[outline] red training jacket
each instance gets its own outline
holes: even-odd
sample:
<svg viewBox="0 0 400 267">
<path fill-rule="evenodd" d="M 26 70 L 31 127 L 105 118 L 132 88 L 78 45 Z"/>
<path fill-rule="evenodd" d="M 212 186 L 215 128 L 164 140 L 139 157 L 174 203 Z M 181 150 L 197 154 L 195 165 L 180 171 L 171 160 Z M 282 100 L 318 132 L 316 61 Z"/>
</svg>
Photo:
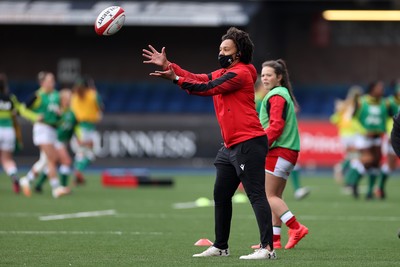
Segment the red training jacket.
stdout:
<svg viewBox="0 0 400 267">
<path fill-rule="evenodd" d="M 174 71 L 180 78 L 177 84 L 190 94 L 202 96 L 213 96 L 214 107 L 217 119 L 220 126 L 224 145 L 228 148 L 234 145 L 253 138 L 266 135 L 259 120 L 255 107 L 254 84 L 257 78 L 257 73 L 255 67 L 251 64 L 245 64 L 240 62 L 228 69 L 220 69 L 208 74 L 194 74 L 184 70 L 175 64 L 171 64 Z"/>
</svg>

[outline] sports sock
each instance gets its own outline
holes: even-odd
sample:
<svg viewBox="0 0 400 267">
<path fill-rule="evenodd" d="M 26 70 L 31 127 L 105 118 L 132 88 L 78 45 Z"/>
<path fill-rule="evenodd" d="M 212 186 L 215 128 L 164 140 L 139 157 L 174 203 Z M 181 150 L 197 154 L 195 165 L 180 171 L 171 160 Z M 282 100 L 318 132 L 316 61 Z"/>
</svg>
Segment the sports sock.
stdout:
<svg viewBox="0 0 400 267">
<path fill-rule="evenodd" d="M 360 179 L 365 172 L 365 168 L 363 164 L 357 159 L 353 159 L 350 164 L 350 168 L 348 172 L 346 172 L 345 177 L 345 185 L 357 186 L 359 182 Z"/>
<path fill-rule="evenodd" d="M 75 161 L 74 166 L 75 169 L 81 172 L 83 172 L 90 163 L 91 161 L 87 158 L 83 158 L 77 161 Z"/>
<path fill-rule="evenodd" d="M 58 177 L 52 177 L 54 178 L 50 178 L 50 184 L 52 189 L 54 189 L 60 186 L 59 180 Z"/>
<path fill-rule="evenodd" d="M 300 188 L 300 175 L 299 170 L 293 169 L 295 170 L 292 170 L 291 174 L 291 178 L 294 190 L 295 191 Z"/>
<path fill-rule="evenodd" d="M 300 225 L 297 220 L 295 216 L 288 210 L 280 216 L 281 221 L 286 224 L 287 227 L 291 229 L 297 229 L 301 226 Z"/>
<path fill-rule="evenodd" d="M 368 183 L 367 196 L 372 196 L 373 192 L 373 189 L 375 185 L 377 176 L 379 172 L 379 170 L 375 168 L 370 170 L 369 169 L 368 176 Z"/>
<path fill-rule="evenodd" d="M 390 174 L 390 170 L 388 165 L 386 162 L 381 168 L 381 176 L 380 174 L 378 185 L 379 189 L 384 190 L 386 182 Z"/>
<path fill-rule="evenodd" d="M 47 178 L 47 174 L 45 172 L 41 172 L 39 176 L 38 180 L 35 186 L 37 188 L 42 188 L 43 184 L 46 182 Z"/>
<path fill-rule="evenodd" d="M 384 190 L 386 182 L 389 176 L 388 174 L 384 173 L 382 173 L 380 177 L 378 187 L 379 185 L 379 189 Z"/>
<path fill-rule="evenodd" d="M 35 179 L 35 175 L 33 171 L 31 169 L 27 174 L 26 176 L 29 181 L 33 181 Z"/>
<path fill-rule="evenodd" d="M 70 167 L 67 165 L 61 165 L 59 169 L 60 177 L 60 182 L 62 186 L 67 186 L 68 184 L 68 180 L 70 173 Z"/>
<path fill-rule="evenodd" d="M 351 167 L 347 173 L 346 172 L 345 179 L 345 184 L 348 185 L 358 185 L 359 179 L 361 178 L 361 174 L 357 171 L 357 169 Z"/>
<path fill-rule="evenodd" d="M 7 175 L 10 177 L 13 182 L 18 182 L 19 178 L 17 175 L 17 168 L 15 167 L 12 167 L 8 168 L 8 170 L 6 170 Z"/>
<path fill-rule="evenodd" d="M 280 241 L 281 237 L 281 226 L 273 226 L 273 242 Z"/>
</svg>

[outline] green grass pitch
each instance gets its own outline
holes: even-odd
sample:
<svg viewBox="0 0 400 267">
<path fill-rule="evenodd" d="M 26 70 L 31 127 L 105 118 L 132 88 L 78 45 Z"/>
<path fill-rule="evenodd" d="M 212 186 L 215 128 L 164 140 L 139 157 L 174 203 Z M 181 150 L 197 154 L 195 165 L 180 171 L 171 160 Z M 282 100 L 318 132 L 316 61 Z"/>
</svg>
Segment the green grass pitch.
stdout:
<svg viewBox="0 0 400 267">
<path fill-rule="evenodd" d="M 312 189 L 310 196 L 302 201 L 293 200 L 291 183 L 289 182 L 285 193 L 285 198 L 290 208 L 302 223 L 309 227 L 310 233 L 293 250 L 277 250 L 278 259 L 274 261 L 247 261 L 239 260 L 239 256 L 251 253 L 250 245 L 258 243 L 258 232 L 254 216 L 249 203 L 235 203 L 230 242 L 231 257 L 218 258 L 192 258 L 192 254 L 200 252 L 206 248 L 194 246 L 195 242 L 201 238 L 207 238 L 214 241 L 213 207 L 173 209 L 173 203 L 190 202 L 200 197 L 212 198 L 212 190 L 214 178 L 212 174 L 196 175 L 180 173 L 174 177 L 175 185 L 171 187 L 106 188 L 100 184 L 100 175 L 93 174 L 88 179 L 88 184 L 82 187 L 73 188 L 73 194 L 59 199 L 52 199 L 48 184 L 43 195 L 33 194 L 32 198 L 26 198 L 22 195 L 17 196 L 12 193 L 10 180 L 3 174 L 0 175 L 0 266 L 186 266 L 360 266 L 400 266 L 400 239 L 396 236 L 400 226 L 400 178 L 394 177 L 388 181 L 388 199 L 384 201 L 379 200 L 367 201 L 363 198 L 356 200 L 343 194 L 340 188 L 330 177 L 303 177 L 302 183 Z M 114 214 L 94 217 L 68 218 L 57 220 L 40 220 L 41 216 L 112 210 Z M 287 228 L 283 227 L 282 236 L 284 245 L 287 239 Z"/>
</svg>

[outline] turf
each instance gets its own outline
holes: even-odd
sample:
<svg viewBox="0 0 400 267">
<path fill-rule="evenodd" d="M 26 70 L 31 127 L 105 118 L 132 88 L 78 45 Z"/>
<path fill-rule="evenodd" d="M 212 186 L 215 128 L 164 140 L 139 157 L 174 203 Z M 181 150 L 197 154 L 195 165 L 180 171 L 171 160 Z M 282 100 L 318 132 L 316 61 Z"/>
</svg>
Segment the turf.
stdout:
<svg viewBox="0 0 400 267">
<path fill-rule="evenodd" d="M 185 209 L 174 209 L 172 204 L 193 201 L 200 197 L 212 198 L 213 175 L 192 175 L 190 173 L 174 176 L 175 185 L 170 187 L 108 188 L 101 186 L 99 174 L 89 177 L 87 185 L 73 189 L 72 195 L 58 199 L 52 199 L 48 185 L 42 195 L 35 194 L 30 198 L 14 195 L 11 191 L 10 180 L 5 176 L 0 174 L 0 266 L 216 266 L 259 266 L 263 265 L 280 266 L 400 266 L 400 240 L 397 236 L 397 232 L 400 227 L 400 179 L 395 177 L 388 181 L 388 198 L 383 201 L 379 200 L 367 201 L 363 199 L 355 200 L 341 192 L 340 187 L 327 177 L 304 177 L 302 183 L 312 188 L 312 192 L 309 197 L 301 201 L 294 200 L 290 183 L 285 193 L 285 198 L 289 206 L 301 222 L 309 227 L 311 233 L 293 250 L 277 250 L 278 261 L 241 261 L 238 256 L 251 253 L 250 246 L 258 242 L 258 233 L 254 216 L 249 203 L 235 204 L 230 242 L 231 256 L 222 258 L 192 258 L 192 254 L 200 252 L 206 248 L 193 245 L 200 238 L 213 239 L 213 207 L 208 207 Z M 114 210 L 116 214 L 105 216 L 44 221 L 40 220 L 41 216 L 103 210 Z M 283 244 L 287 241 L 286 228 L 283 228 Z"/>
</svg>

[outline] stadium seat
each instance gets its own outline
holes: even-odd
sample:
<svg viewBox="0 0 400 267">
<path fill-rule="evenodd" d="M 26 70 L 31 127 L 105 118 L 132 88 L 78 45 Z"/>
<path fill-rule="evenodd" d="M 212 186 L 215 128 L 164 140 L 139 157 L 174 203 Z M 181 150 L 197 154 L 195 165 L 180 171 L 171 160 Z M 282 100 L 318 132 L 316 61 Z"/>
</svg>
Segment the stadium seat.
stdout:
<svg viewBox="0 0 400 267">
<path fill-rule="evenodd" d="M 96 86 L 105 106 L 105 113 L 161 113 L 178 114 L 182 113 L 191 114 L 213 114 L 214 112 L 212 97 L 204 97 L 189 95 L 172 83 L 160 82 L 122 82 L 96 81 Z M 299 117 L 328 118 L 334 111 L 334 103 L 336 99 L 344 99 L 348 89 L 352 85 L 332 84 L 316 84 L 312 85 L 294 85 L 294 92 L 300 106 L 300 110 Z M 12 93 L 16 95 L 20 101 L 26 101 L 38 87 L 37 81 L 10 81 L 9 85 Z"/>
</svg>

